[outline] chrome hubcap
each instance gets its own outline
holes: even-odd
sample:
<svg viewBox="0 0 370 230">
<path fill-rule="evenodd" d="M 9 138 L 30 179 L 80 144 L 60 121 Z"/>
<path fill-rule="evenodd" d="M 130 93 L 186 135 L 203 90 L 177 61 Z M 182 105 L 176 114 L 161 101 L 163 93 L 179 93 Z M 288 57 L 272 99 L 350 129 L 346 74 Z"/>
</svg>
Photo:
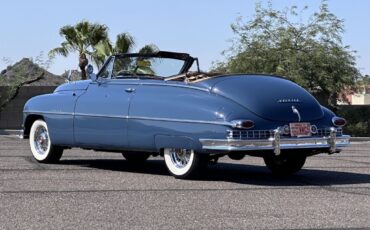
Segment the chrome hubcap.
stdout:
<svg viewBox="0 0 370 230">
<path fill-rule="evenodd" d="M 183 149 L 171 149 L 170 152 L 171 160 L 174 165 L 178 168 L 184 168 L 188 163 L 189 162 L 192 151 L 193 150 Z"/>
<path fill-rule="evenodd" d="M 41 155 L 45 154 L 48 149 L 49 142 L 49 138 L 48 133 L 45 127 L 41 126 L 40 126 L 36 129 L 35 134 L 34 141 L 35 147 L 37 152 Z"/>
</svg>

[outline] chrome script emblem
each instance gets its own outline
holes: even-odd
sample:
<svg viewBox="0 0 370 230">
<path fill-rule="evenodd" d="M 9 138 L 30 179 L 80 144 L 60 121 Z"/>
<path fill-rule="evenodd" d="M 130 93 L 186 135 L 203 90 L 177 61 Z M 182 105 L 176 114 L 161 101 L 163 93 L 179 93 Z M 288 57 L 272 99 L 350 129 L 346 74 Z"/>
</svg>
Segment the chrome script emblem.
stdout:
<svg viewBox="0 0 370 230">
<path fill-rule="evenodd" d="M 277 100 L 278 103 L 299 103 L 302 101 L 297 98 L 284 98 L 282 99 Z"/>
<path fill-rule="evenodd" d="M 298 117 L 298 122 L 302 121 L 301 120 L 301 116 L 298 110 L 295 106 L 290 107 L 292 108 L 293 113 L 297 115 Z"/>
</svg>

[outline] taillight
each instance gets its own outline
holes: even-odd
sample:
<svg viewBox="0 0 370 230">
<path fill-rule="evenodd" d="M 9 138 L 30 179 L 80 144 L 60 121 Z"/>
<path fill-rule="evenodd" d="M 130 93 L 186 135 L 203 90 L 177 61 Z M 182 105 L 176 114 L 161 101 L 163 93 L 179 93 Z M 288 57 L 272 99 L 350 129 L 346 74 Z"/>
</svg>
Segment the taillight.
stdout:
<svg viewBox="0 0 370 230">
<path fill-rule="evenodd" d="M 340 127 L 345 125 L 346 124 L 346 120 L 344 118 L 338 117 L 334 117 L 332 118 L 332 122 L 335 126 L 339 126 Z"/>
<path fill-rule="evenodd" d="M 250 120 L 234 120 L 233 122 L 232 120 L 233 127 L 243 129 L 249 129 L 254 127 L 254 122 Z"/>
</svg>

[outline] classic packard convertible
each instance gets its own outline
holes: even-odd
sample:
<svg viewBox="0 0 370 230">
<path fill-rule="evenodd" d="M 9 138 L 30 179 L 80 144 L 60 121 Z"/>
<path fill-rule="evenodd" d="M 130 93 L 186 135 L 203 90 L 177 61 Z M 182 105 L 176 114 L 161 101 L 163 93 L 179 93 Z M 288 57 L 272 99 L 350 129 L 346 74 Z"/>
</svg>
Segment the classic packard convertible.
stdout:
<svg viewBox="0 0 370 230">
<path fill-rule="evenodd" d="M 29 138 L 31 152 L 36 160 L 43 163 L 57 162 L 61 157 L 64 149 L 74 147 L 97 150 L 119 152 L 129 161 L 135 163 L 144 161 L 150 156 L 162 156 L 170 173 L 177 178 L 187 178 L 195 175 L 210 162 L 216 162 L 219 157 L 227 156 L 238 161 L 246 155 L 263 157 L 266 165 L 273 173 L 286 175 L 296 172 L 302 168 L 307 157 L 321 153 L 336 153 L 349 144 L 349 136 L 343 135 L 342 128 L 346 121 L 318 103 L 316 99 L 300 86 L 282 77 L 256 74 L 210 74 L 199 71 L 198 59 L 184 53 L 165 52 L 161 51 L 154 54 L 122 54 L 111 56 L 96 75 L 92 73 L 92 66 L 88 68 L 89 80 L 70 82 L 59 86 L 53 93 L 32 98 L 24 105 L 23 138 Z"/>
</svg>

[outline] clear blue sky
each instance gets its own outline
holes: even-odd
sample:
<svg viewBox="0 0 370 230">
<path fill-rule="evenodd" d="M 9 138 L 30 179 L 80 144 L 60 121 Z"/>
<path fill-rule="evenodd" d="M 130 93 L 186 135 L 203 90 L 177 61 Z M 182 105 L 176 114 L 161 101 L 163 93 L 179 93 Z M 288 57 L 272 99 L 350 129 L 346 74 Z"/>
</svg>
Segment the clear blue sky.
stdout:
<svg viewBox="0 0 370 230">
<path fill-rule="evenodd" d="M 13 0 L 1 0 L 0 5 L 0 58 L 9 57 L 14 63 L 24 57 L 37 57 L 42 50 L 46 53 L 51 49 L 58 46 L 62 40 L 58 32 L 60 27 L 69 24 L 73 25 L 83 19 L 93 22 L 105 24 L 110 28 L 109 34 L 113 40 L 118 33 L 128 32 L 136 38 L 138 48 L 148 43 L 154 43 L 162 50 L 186 52 L 199 57 L 202 69 L 207 70 L 215 60 L 222 60 L 221 52 L 231 46 L 229 41 L 233 36 L 229 25 L 240 15 L 247 18 L 253 15 L 256 0 L 189 0 L 185 1 L 175 0 L 162 0 L 154 1 L 150 0 L 128 1 L 109 0 L 101 1 L 70 0 L 56 1 L 35 0 L 31 1 Z M 340 18 L 345 20 L 344 44 L 349 45 L 353 49 L 358 51 L 358 66 L 363 74 L 370 74 L 370 31 L 368 23 L 370 22 L 370 1 L 354 0 L 329 0 L 329 9 Z M 77 56 L 73 55 L 67 58 L 57 57 L 49 70 L 56 74 L 61 74 L 66 69 L 77 69 Z M 311 10 L 317 10 L 321 0 L 272 0 L 273 7 L 280 9 L 290 5 L 309 6 Z M 0 69 L 4 69 L 7 65 L 0 60 Z M 266 0 L 261 1 L 266 4 Z"/>
</svg>

